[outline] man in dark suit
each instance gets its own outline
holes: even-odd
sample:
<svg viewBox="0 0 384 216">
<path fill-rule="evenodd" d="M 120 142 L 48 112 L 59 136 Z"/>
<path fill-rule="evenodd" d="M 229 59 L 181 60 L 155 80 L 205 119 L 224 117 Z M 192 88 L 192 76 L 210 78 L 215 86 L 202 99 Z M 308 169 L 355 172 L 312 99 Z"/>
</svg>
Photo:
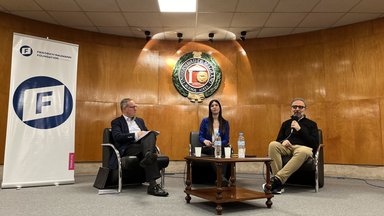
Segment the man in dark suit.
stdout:
<svg viewBox="0 0 384 216">
<path fill-rule="evenodd" d="M 125 98 L 120 102 L 120 106 L 122 113 L 122 115 L 111 122 L 112 130 L 112 135 L 115 142 L 115 146 L 119 151 L 121 156 L 136 156 L 141 159 L 140 164 L 145 170 L 146 180 L 149 184 L 147 192 L 149 194 L 157 196 L 167 196 L 168 192 L 164 191 L 156 182 L 156 179 L 161 177 L 157 162 L 156 143 L 156 132 L 152 131 L 148 131 L 143 119 L 136 117 L 137 104 L 130 98 Z M 109 164 L 110 168 L 117 168 L 117 159 L 115 155 L 110 158 Z"/>
</svg>

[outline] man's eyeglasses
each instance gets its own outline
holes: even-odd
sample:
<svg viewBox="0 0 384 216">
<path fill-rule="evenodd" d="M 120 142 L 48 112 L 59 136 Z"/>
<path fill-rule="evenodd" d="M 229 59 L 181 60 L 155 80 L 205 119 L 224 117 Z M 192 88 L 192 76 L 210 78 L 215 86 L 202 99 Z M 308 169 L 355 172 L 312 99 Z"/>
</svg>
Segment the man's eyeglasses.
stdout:
<svg viewBox="0 0 384 216">
<path fill-rule="evenodd" d="M 294 109 L 300 109 L 300 110 L 305 108 L 305 106 L 295 105 L 290 106 Z"/>
<path fill-rule="evenodd" d="M 131 109 L 136 108 L 137 108 L 137 106 L 128 106 L 128 108 L 133 108 Z"/>
</svg>

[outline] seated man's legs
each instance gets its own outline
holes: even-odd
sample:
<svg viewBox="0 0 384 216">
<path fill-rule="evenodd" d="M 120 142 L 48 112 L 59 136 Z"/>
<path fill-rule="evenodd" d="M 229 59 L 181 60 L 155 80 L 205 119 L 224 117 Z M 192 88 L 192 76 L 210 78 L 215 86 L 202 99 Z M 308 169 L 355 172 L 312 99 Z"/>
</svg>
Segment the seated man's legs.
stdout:
<svg viewBox="0 0 384 216">
<path fill-rule="evenodd" d="M 161 177 L 160 171 L 158 167 L 157 161 L 156 144 L 156 136 L 154 132 L 151 132 L 148 134 L 140 140 L 140 142 L 142 146 L 142 152 L 143 158 L 140 163 L 140 165 L 144 168 L 146 177 L 146 181 L 149 182 L 148 190 L 147 192 L 152 195 L 159 196 L 166 196 L 169 194 L 163 190 L 156 182 L 156 178 L 157 179 Z"/>
<path fill-rule="evenodd" d="M 312 157 L 312 148 L 310 148 L 306 146 L 297 145 L 293 145 L 292 154 L 293 154 L 292 158 L 288 161 L 286 165 L 275 174 L 281 181 L 284 184 L 293 173 L 299 169 L 306 160 L 310 157 Z"/>
<path fill-rule="evenodd" d="M 276 141 L 274 141 L 269 144 L 269 156 L 272 160 L 271 167 L 273 176 L 271 179 L 272 191 L 276 190 L 274 191 L 278 194 L 281 188 L 282 190 L 282 186 L 293 173 L 298 170 L 301 166 L 308 158 L 312 156 L 312 149 L 308 147 L 299 145 L 293 145 L 293 149 L 289 149 L 285 147 L 280 143 Z M 282 163 L 282 155 L 293 155 L 287 164 L 283 168 Z"/>
</svg>

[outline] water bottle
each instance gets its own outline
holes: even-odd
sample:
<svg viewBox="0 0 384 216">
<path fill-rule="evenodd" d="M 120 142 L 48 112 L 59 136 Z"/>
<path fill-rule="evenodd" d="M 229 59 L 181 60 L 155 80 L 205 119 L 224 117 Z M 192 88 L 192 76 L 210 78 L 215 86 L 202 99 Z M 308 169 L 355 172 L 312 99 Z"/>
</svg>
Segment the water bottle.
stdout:
<svg viewBox="0 0 384 216">
<path fill-rule="evenodd" d="M 214 147 L 215 154 L 214 152 L 215 156 L 215 158 L 221 158 L 222 154 L 222 152 L 221 145 L 222 147 L 221 137 L 219 133 L 218 132 L 215 138 Z"/>
<path fill-rule="evenodd" d="M 238 158 L 245 158 L 245 140 L 244 136 L 242 132 L 239 133 L 238 142 Z"/>
</svg>

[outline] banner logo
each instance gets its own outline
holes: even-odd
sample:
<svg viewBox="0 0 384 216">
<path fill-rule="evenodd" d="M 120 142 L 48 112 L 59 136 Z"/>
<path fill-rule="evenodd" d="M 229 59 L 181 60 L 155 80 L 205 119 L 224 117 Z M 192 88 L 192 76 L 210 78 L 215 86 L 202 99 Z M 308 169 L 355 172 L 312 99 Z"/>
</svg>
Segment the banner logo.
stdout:
<svg viewBox="0 0 384 216">
<path fill-rule="evenodd" d="M 209 97 L 214 94 L 219 87 L 221 82 L 222 77 L 220 68 L 216 62 L 209 54 L 200 52 L 191 52 L 184 55 L 179 59 L 174 68 L 172 77 L 174 86 L 183 97 L 188 97 L 191 102 L 202 102 L 203 99 Z"/>
<path fill-rule="evenodd" d="M 40 129 L 48 129 L 56 127 L 65 122 L 71 114 L 73 107 L 73 98 L 68 88 L 64 84 L 57 80 L 49 77 L 42 76 L 38 76 L 26 80 L 17 87 L 13 97 L 13 107 L 19 119 L 29 126 Z"/>
<path fill-rule="evenodd" d="M 24 45 L 26 46 L 22 46 L 20 49 L 20 53 L 24 56 L 28 56 L 27 57 L 33 54 L 33 51 L 31 47 Z"/>
</svg>

